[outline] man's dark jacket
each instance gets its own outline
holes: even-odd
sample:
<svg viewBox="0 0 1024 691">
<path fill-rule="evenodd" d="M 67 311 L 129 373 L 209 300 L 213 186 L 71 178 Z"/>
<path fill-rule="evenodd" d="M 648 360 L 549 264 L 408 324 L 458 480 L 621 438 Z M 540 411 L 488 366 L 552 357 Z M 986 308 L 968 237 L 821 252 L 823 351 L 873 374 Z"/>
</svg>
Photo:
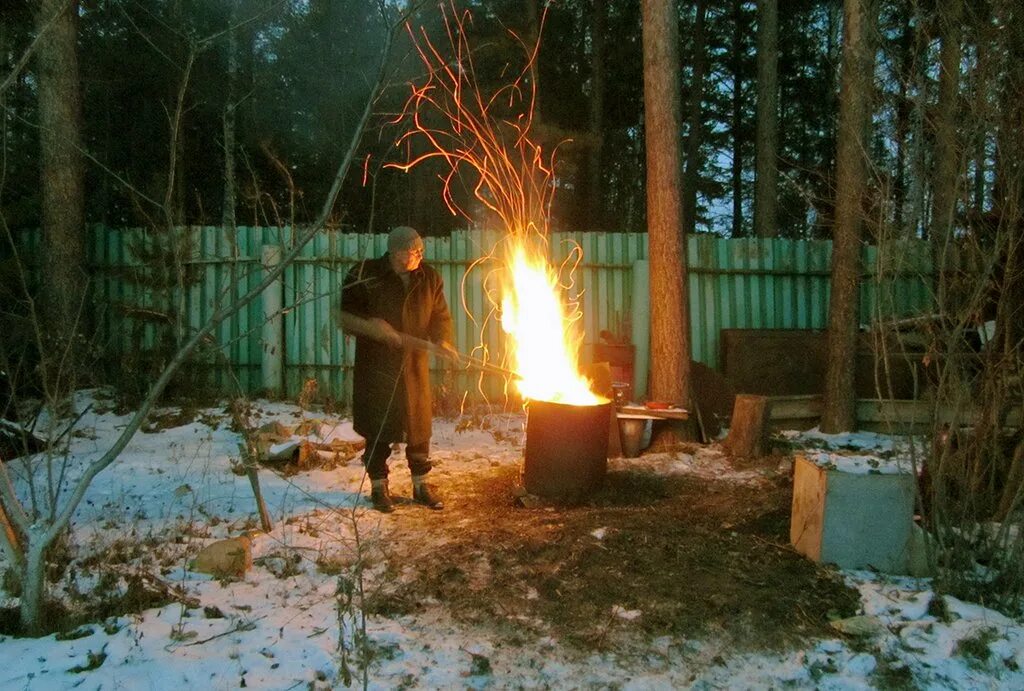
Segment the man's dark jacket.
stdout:
<svg viewBox="0 0 1024 691">
<path fill-rule="evenodd" d="M 403 441 L 413 444 L 429 442 L 431 434 L 432 406 L 431 387 L 427 353 L 420 350 L 394 348 L 373 339 L 357 336 L 353 388 L 353 418 L 355 431 L 367 439 L 368 444 Z M 452 321 L 443 290 L 443 281 L 435 269 L 423 264 L 409 274 L 408 289 L 391 267 L 389 254 L 379 258 L 363 260 L 350 270 L 344 284 L 341 303 L 342 311 L 364 318 L 382 318 L 399 332 L 437 343 L 443 341 L 452 342 Z"/>
</svg>

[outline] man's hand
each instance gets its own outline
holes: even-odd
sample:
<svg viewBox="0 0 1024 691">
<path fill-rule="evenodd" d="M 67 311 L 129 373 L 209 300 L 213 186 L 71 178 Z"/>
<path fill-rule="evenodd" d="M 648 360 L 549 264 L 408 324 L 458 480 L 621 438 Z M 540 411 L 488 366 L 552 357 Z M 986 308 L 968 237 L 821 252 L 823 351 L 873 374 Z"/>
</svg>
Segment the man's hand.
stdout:
<svg viewBox="0 0 1024 691">
<path fill-rule="evenodd" d="M 437 354 L 454 362 L 458 362 L 461 358 L 459 353 L 452 344 L 446 341 L 441 341 L 437 343 L 438 349 Z"/>
<path fill-rule="evenodd" d="M 401 336 L 386 320 L 379 318 L 375 318 L 368 320 L 374 332 L 371 336 L 375 339 L 397 349 L 402 348 L 403 344 Z"/>
</svg>

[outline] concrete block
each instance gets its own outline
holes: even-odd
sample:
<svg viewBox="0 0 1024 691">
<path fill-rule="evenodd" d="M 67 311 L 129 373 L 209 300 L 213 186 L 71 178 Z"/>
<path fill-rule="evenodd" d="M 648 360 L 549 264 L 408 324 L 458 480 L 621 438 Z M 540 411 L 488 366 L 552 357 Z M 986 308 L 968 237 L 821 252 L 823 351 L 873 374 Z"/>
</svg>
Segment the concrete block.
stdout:
<svg viewBox="0 0 1024 691">
<path fill-rule="evenodd" d="M 912 536 L 915 489 L 915 478 L 910 474 L 851 473 L 821 467 L 805 457 L 797 456 L 795 464 L 790 539 L 796 551 L 817 562 L 832 563 L 842 568 L 853 569 L 872 568 L 886 573 L 903 574 L 908 572 L 908 558 Z"/>
</svg>

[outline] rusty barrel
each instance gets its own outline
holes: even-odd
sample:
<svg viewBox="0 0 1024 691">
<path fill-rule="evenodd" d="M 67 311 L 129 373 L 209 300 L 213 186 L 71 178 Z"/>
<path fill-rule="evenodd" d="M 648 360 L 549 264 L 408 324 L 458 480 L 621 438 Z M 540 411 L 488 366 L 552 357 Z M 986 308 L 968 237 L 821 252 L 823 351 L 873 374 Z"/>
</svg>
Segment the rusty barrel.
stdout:
<svg viewBox="0 0 1024 691">
<path fill-rule="evenodd" d="M 530 401 L 528 405 L 524 469 L 523 479 L 526 490 L 532 494 L 549 498 L 576 499 L 600 487 L 606 474 L 611 403 L 588 406 L 580 406 L 541 401 Z"/>
</svg>

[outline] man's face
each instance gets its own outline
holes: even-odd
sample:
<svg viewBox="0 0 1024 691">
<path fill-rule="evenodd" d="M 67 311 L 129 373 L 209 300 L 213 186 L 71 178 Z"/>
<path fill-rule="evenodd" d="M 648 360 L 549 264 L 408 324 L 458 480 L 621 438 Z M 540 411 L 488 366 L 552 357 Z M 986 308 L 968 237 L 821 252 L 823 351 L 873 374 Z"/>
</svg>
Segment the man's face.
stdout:
<svg viewBox="0 0 1024 691">
<path fill-rule="evenodd" d="M 410 272 L 416 270 L 422 262 L 424 251 L 424 246 L 421 239 L 417 239 L 407 248 L 401 250 L 397 250 L 394 255 L 394 263 L 396 271 L 400 273 Z"/>
</svg>

